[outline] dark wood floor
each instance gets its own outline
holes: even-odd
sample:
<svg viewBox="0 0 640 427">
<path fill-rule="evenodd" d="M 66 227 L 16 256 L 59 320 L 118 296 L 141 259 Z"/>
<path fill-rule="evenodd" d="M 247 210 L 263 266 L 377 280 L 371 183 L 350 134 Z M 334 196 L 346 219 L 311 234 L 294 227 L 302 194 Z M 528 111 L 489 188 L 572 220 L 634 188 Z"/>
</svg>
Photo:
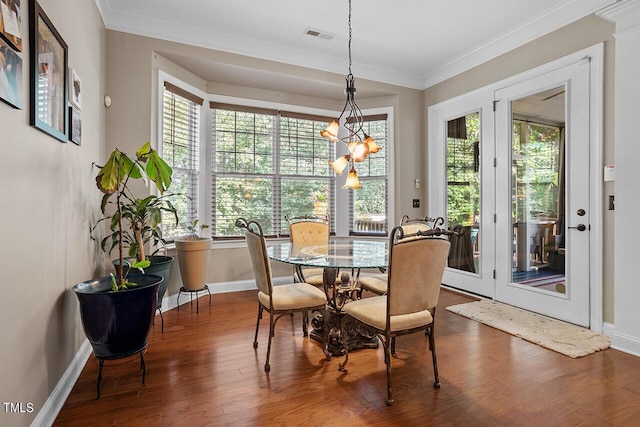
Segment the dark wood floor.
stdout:
<svg viewBox="0 0 640 427">
<path fill-rule="evenodd" d="M 312 426 L 425 426 L 513 426 L 640 425 L 640 358 L 610 349 L 579 359 L 572 359 L 446 311 L 445 306 L 470 301 L 468 297 L 446 291 L 442 292 L 436 322 L 436 344 L 442 388 L 433 389 L 433 373 L 426 337 L 420 333 L 398 339 L 398 358 L 392 361 L 396 403 L 392 408 L 385 405 L 385 371 L 382 350 L 361 350 L 351 354 L 348 372 L 338 372 L 338 364 L 343 358 L 325 359 L 318 343 L 302 336 L 299 315 L 279 320 L 272 352 L 270 374 L 263 371 L 267 342 L 268 320 L 261 325 L 259 350 L 254 351 L 252 344 L 257 306 L 255 291 L 213 295 L 213 306 L 206 306 L 206 297 L 200 299 L 200 314 L 187 304 L 165 313 L 165 333 L 161 332 L 159 317 L 149 337 L 146 386 L 142 387 L 138 359 L 115 362 L 105 368 L 101 400 L 95 400 L 98 367 L 92 355 L 56 421 L 56 426 Z"/>
</svg>

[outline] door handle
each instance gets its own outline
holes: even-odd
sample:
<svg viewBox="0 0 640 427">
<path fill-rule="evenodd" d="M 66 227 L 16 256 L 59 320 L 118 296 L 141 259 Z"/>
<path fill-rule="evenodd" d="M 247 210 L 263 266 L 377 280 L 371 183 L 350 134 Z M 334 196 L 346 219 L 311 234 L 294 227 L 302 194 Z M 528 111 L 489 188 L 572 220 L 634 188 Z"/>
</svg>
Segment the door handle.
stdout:
<svg viewBox="0 0 640 427">
<path fill-rule="evenodd" d="M 577 229 L 579 231 L 584 231 L 586 230 L 586 226 L 583 224 L 578 224 L 577 226 L 573 227 L 567 227 L 570 229 Z"/>
</svg>

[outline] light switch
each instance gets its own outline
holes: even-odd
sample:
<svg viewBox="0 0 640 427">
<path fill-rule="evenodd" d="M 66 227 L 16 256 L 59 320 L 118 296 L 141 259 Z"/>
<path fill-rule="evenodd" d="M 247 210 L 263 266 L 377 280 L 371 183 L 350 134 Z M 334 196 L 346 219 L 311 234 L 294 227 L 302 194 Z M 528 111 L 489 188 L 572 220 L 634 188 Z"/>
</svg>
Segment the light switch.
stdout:
<svg viewBox="0 0 640 427">
<path fill-rule="evenodd" d="M 604 168 L 604 181 L 606 182 L 615 181 L 615 166 L 613 165 L 606 165 Z"/>
<path fill-rule="evenodd" d="M 415 181 L 415 188 L 418 189 L 420 188 L 421 183 L 419 178 L 416 178 Z"/>
</svg>

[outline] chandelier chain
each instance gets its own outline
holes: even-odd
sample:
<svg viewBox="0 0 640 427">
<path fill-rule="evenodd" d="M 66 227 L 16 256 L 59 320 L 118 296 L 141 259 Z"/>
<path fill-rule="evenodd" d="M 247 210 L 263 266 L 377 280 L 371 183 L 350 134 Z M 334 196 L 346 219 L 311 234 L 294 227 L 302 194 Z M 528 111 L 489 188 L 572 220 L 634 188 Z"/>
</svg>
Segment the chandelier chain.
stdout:
<svg viewBox="0 0 640 427">
<path fill-rule="evenodd" d="M 352 11 L 352 5 L 351 0 L 349 0 L 348 21 L 348 48 L 349 70 L 349 74 L 352 74 L 352 57 L 351 53 L 352 33 L 351 19 Z"/>
</svg>

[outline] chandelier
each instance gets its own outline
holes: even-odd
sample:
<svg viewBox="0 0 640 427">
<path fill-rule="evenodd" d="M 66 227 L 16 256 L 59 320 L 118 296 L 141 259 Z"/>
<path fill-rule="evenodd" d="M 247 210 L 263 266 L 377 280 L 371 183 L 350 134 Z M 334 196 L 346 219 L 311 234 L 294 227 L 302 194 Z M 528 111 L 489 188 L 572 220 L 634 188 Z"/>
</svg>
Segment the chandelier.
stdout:
<svg viewBox="0 0 640 427">
<path fill-rule="evenodd" d="M 378 152 L 380 148 L 371 137 L 365 133 L 363 129 L 364 121 L 362 113 L 355 101 L 355 79 L 351 70 L 352 65 L 351 48 L 352 37 L 351 18 L 352 11 L 351 0 L 349 0 L 348 25 L 348 47 L 349 71 L 346 77 L 346 101 L 343 109 L 339 117 L 331 122 L 320 134 L 333 142 L 340 140 L 347 144 L 349 154 L 339 157 L 334 161 L 328 161 L 337 174 L 341 175 L 346 167 L 350 165 L 346 183 L 342 188 L 361 189 L 355 167 L 355 162 L 362 162 L 369 154 Z M 347 135 L 341 138 L 338 137 L 341 120 L 343 127 L 347 130 Z M 347 114 L 342 122 L 346 112 Z"/>
</svg>

